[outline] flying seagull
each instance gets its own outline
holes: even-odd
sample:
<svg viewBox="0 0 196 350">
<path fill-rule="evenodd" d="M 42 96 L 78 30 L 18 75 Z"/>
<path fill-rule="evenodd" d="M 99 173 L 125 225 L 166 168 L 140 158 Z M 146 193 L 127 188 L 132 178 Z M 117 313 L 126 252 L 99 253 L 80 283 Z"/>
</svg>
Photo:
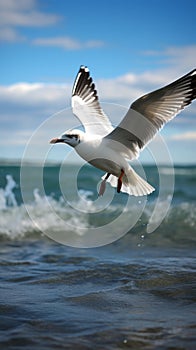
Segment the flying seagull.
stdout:
<svg viewBox="0 0 196 350">
<path fill-rule="evenodd" d="M 138 157 L 140 152 L 146 145 L 164 125 L 173 118 L 196 98 L 196 68 L 179 79 L 166 86 L 145 95 L 141 97 L 132 103 L 128 111 L 118 126 L 114 129 L 109 119 L 101 108 L 96 90 L 88 68 L 84 66 L 81 66 L 74 82 L 72 93 L 72 109 L 74 114 L 80 121 L 83 125 L 85 131 L 78 130 L 74 129 L 66 131 L 60 138 L 54 138 L 49 142 L 53 144 L 62 142 L 75 148 L 76 152 L 86 161 L 92 165 L 106 172 L 102 179 L 99 191 L 99 195 L 103 195 L 105 190 L 106 182 L 117 188 L 117 192 L 124 192 L 130 195 L 139 196 L 147 195 L 154 191 L 154 188 L 136 173 L 130 165 L 128 161 Z"/>
</svg>

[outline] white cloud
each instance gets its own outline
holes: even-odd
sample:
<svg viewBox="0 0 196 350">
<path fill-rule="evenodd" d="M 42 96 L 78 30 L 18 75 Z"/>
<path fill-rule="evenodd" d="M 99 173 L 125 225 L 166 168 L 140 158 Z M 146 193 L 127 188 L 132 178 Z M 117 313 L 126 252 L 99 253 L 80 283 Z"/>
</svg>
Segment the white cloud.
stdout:
<svg viewBox="0 0 196 350">
<path fill-rule="evenodd" d="M 38 83 L 18 83 L 13 85 L 5 86 L 0 86 L 0 102 L 9 103 L 9 102 L 13 103 L 17 105 L 26 106 L 34 106 L 42 104 L 42 105 L 46 104 L 51 105 L 59 102 L 65 100 L 65 92 L 67 88 L 65 85 L 61 85 Z"/>
<path fill-rule="evenodd" d="M 196 45 L 188 45 L 184 46 L 178 46 L 168 47 L 165 49 L 161 51 L 147 51 L 142 53 L 145 55 L 152 56 L 156 57 L 157 61 L 162 64 L 166 65 L 166 68 L 164 70 L 166 74 L 166 78 L 168 75 L 173 79 L 177 73 L 178 74 L 184 74 L 195 67 L 196 47 Z"/>
<path fill-rule="evenodd" d="M 0 42 L 19 42 L 24 41 L 27 39 L 22 35 L 17 31 L 17 30 L 10 27 L 6 27 L 2 28 L 0 26 Z"/>
<path fill-rule="evenodd" d="M 68 100 L 67 96 L 70 96 L 71 92 L 68 93 L 69 88 L 63 85 L 45 84 L 35 83 L 31 84 L 27 83 L 20 83 L 8 86 L 0 86 L 0 111 L 1 109 L 0 118 L 0 133 L 4 135 L 9 134 L 12 141 L 15 142 L 22 142 L 21 138 L 17 141 L 18 137 L 18 132 L 23 130 L 30 129 L 31 133 L 43 122 L 53 114 L 63 109 L 68 108 Z M 70 121 L 65 119 L 65 128 L 66 130 L 66 124 L 70 125 L 67 128 L 71 127 Z M 0 139 L 3 140 L 2 135 Z"/>
<path fill-rule="evenodd" d="M 4 107 L 0 110 L 6 112 L 15 108 L 20 108 L 26 111 L 27 108 L 32 108 L 35 110 L 41 110 L 41 113 L 52 113 L 68 106 L 70 106 L 72 83 L 59 84 L 33 83 L 27 83 L 23 82 L 7 86 L 0 86 L 0 105 Z M 128 108 L 133 101 L 143 95 L 170 82 L 183 74 L 181 73 L 176 73 L 175 77 L 171 78 L 168 72 L 170 72 L 170 67 L 168 67 L 168 71 L 163 70 L 155 71 L 150 71 L 137 74 L 130 72 L 124 75 L 115 77 L 112 79 L 98 79 L 95 82 L 99 95 L 100 101 L 120 104 Z M 186 109 L 186 114 L 192 116 L 195 110 L 196 105 L 194 103 Z"/>
<path fill-rule="evenodd" d="M 54 24 L 58 22 L 60 17 L 56 15 L 42 12 L 37 8 L 37 2 L 34 0 L 9 0 L 3 1 L 5 0 L 0 0 L 0 20 L 1 26 L 34 26 L 45 26 Z"/>
<path fill-rule="evenodd" d="M 2 145 L 2 146 L 7 144 L 7 140 L 9 139 L 9 146 L 25 146 L 25 145 L 28 141 L 30 138 L 32 134 L 32 130 L 28 130 L 28 129 L 26 130 L 12 130 L 8 132 L 10 133 L 5 133 L 1 136 L 0 141 L 0 145 Z"/>
<path fill-rule="evenodd" d="M 26 41 L 30 44 L 42 46 L 47 46 L 58 47 L 62 48 L 66 50 L 76 50 L 98 48 L 104 46 L 104 42 L 100 40 L 87 40 L 83 42 L 71 37 L 65 36 L 42 38 L 37 38 L 30 40 L 25 36 L 21 34 L 21 29 L 29 27 L 44 27 L 54 25 L 59 22 L 62 18 L 61 16 L 40 11 L 36 0 L 0 0 L 0 42 L 17 42 Z"/>
<path fill-rule="evenodd" d="M 183 66 L 190 67 L 195 67 L 196 46 L 196 45 L 192 45 L 188 46 L 188 45 L 184 47 L 171 47 L 167 48 L 163 54 L 166 57 L 165 62 L 170 65 L 174 66 L 177 64 L 178 69 L 181 68 L 185 67 Z"/>
<path fill-rule="evenodd" d="M 1 12 L 3 10 L 23 9 L 28 9 L 32 7 L 35 3 L 35 0 L 9 0 L 3 1 L 5 0 L 0 0 L 0 8 Z"/>
<path fill-rule="evenodd" d="M 1 133 L 0 142 L 1 146 L 4 150 L 2 154 L 12 153 L 13 146 L 20 148 L 24 148 L 26 143 L 34 131 L 44 122 L 44 127 L 42 132 L 36 140 L 36 144 L 35 151 L 38 156 L 40 147 L 48 147 L 48 140 L 53 137 L 57 136 L 67 129 L 78 126 L 79 122 L 72 113 L 70 106 L 72 83 L 59 84 L 33 83 L 22 82 L 6 86 L 0 86 L 0 108 L 1 112 L 0 117 L 0 129 Z M 100 101 L 106 102 L 101 105 L 111 119 L 113 124 L 116 126 L 123 117 L 131 103 L 140 96 L 171 81 L 170 73 L 170 66 L 167 71 L 150 71 L 137 74 L 130 72 L 121 76 L 114 77 L 113 79 L 97 79 L 95 82 L 100 97 Z M 195 113 L 196 103 L 193 104 L 184 110 L 182 115 L 170 123 L 164 130 L 166 131 L 165 135 L 167 136 L 167 130 L 174 135 L 167 138 L 168 142 L 187 141 L 192 142 L 196 140 L 196 132 L 192 131 L 195 124 Z M 58 116 L 53 119 L 49 118 L 56 112 Z M 182 75 L 179 71 L 174 78 L 177 78 Z M 57 113 L 61 110 L 64 110 L 59 114 Z M 127 107 L 120 107 L 119 104 Z M 9 137 L 9 144 L 6 142 Z"/>
<path fill-rule="evenodd" d="M 104 42 L 102 41 L 97 40 L 85 41 L 83 42 L 73 38 L 65 36 L 60 37 L 42 38 L 37 38 L 32 41 L 32 42 L 34 45 L 45 46 L 49 46 L 58 47 L 62 48 L 66 50 L 77 50 L 94 48 L 98 48 L 104 46 Z"/>
<path fill-rule="evenodd" d="M 169 138 L 171 139 L 169 140 L 184 141 L 196 141 L 196 131 L 191 131 L 187 132 L 179 134 L 175 134 Z"/>
<path fill-rule="evenodd" d="M 46 13 L 42 12 L 38 9 L 37 2 L 34 0 L 0 0 L 0 41 L 15 42 L 19 41 L 24 40 L 24 36 L 18 32 L 18 27 L 42 27 L 52 25 L 56 23 L 60 20 L 60 16 L 53 14 Z"/>
<path fill-rule="evenodd" d="M 123 104 L 128 105 L 136 99 L 142 95 L 157 89 L 166 85 L 179 78 L 190 71 L 195 68 L 196 44 L 191 46 L 171 47 L 162 52 L 150 53 L 153 54 L 160 55 L 165 61 L 165 65 L 158 69 L 154 69 L 146 71 L 136 74 L 132 72 L 128 72 L 121 76 L 108 80 L 103 79 L 98 82 L 97 86 L 99 91 L 101 95 L 101 99 L 115 100 L 119 102 L 121 101 Z M 195 103 L 191 108 L 195 110 Z M 190 105 L 187 110 L 190 110 Z"/>
<path fill-rule="evenodd" d="M 57 22 L 58 18 L 56 15 L 53 15 L 45 14 L 35 10 L 33 10 L 29 12 L 23 11 L 8 11 L 1 13 L 0 16 L 1 26 L 14 26 L 35 27 L 40 26 L 38 27 L 47 26 L 53 24 Z"/>
</svg>

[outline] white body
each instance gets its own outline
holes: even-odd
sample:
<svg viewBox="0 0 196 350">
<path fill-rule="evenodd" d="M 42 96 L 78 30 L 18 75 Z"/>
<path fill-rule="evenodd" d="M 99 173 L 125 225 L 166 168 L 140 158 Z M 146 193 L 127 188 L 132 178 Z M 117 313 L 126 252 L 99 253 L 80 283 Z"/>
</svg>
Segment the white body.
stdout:
<svg viewBox="0 0 196 350">
<path fill-rule="evenodd" d="M 140 196 L 148 194 L 154 191 L 154 188 L 143 179 L 135 172 L 121 153 L 110 147 L 111 143 L 106 139 L 98 135 L 91 135 L 83 133 L 78 130 L 78 133 L 80 133 L 80 138 L 81 142 L 75 147 L 76 152 L 86 161 L 92 165 L 106 172 L 107 173 L 111 174 L 107 180 L 113 187 L 117 187 L 117 181 L 123 169 L 124 175 L 122 180 L 123 184 L 122 183 L 121 191 L 129 194 L 130 195 Z M 104 180 L 105 175 L 101 178 Z"/>
<path fill-rule="evenodd" d="M 122 168 L 125 172 L 129 168 L 129 164 L 123 157 L 119 157 L 119 154 L 112 149 L 107 147 L 107 141 L 99 136 L 97 135 L 93 135 L 93 138 L 88 135 L 85 135 L 84 140 L 78 144 L 75 148 L 76 152 L 86 161 L 96 167 L 108 173 L 110 173 L 117 177 L 120 176 L 121 170 Z"/>
</svg>

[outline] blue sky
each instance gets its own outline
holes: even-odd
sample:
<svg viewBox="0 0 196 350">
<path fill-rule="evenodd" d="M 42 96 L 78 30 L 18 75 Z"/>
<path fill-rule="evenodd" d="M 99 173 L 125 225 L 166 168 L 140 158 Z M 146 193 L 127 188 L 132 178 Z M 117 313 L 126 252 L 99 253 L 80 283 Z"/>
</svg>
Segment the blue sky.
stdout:
<svg viewBox="0 0 196 350">
<path fill-rule="evenodd" d="M 134 100 L 143 94 L 160 87 L 176 79 L 195 67 L 196 47 L 196 25 L 195 20 L 196 4 L 195 0 L 175 0 L 171 1 L 148 0 L 95 1 L 33 0 L 0 0 L 0 37 L 1 53 L 0 76 L 0 135 L 1 158 L 21 158 L 26 144 L 33 133 L 40 127 L 41 123 L 45 123 L 45 129 L 41 127 L 41 132 L 45 134 L 35 147 L 35 159 L 39 154 L 39 148 L 43 146 L 43 141 L 51 138 L 51 132 L 63 131 L 74 125 L 78 124 L 71 111 L 65 113 L 65 117 L 57 122 L 63 124 L 49 131 L 50 123 L 46 123 L 50 116 L 59 111 L 70 106 L 71 87 L 81 64 L 88 66 L 95 81 L 102 102 L 121 105 L 125 107 L 125 111 Z M 162 133 L 175 163 L 195 163 L 196 130 L 195 125 L 196 101 L 163 129 Z M 63 150 L 59 147 L 54 156 L 61 159 L 62 155 L 67 149 L 65 145 Z M 119 123 L 121 116 L 114 112 L 111 118 L 114 124 Z M 141 158 L 145 161 L 150 161 L 148 152 L 144 152 Z"/>
</svg>

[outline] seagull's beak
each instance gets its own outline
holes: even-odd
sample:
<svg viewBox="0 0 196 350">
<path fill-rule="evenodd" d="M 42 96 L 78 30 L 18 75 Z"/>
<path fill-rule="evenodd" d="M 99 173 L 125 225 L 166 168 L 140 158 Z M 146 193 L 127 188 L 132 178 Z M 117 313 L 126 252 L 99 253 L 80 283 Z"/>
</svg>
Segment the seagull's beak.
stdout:
<svg viewBox="0 0 196 350">
<path fill-rule="evenodd" d="M 63 139 L 54 138 L 50 140 L 50 143 L 53 144 L 57 143 L 64 142 Z"/>
</svg>

